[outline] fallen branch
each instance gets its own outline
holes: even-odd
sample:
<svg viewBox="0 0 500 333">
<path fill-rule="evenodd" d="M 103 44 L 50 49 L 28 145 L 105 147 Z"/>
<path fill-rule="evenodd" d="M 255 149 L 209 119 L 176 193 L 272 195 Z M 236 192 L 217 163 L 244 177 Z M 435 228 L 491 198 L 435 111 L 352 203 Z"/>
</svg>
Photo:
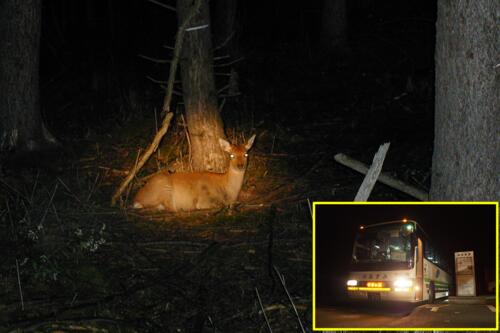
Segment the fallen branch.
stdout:
<svg viewBox="0 0 500 333">
<path fill-rule="evenodd" d="M 263 315 L 269 331 L 270 332 L 272 333 L 272 330 L 264 308 L 257 288 L 256 286 L 254 289 L 256 293 L 257 298 L 259 303 L 260 309 L 261 307 L 261 312 Z"/>
<path fill-rule="evenodd" d="M 425 192 L 405 183 L 386 174 L 382 173 L 378 176 L 378 181 L 386 185 L 398 190 L 422 201 L 428 201 L 428 193 Z M 363 174 L 367 174 L 368 167 L 364 164 L 347 156 L 347 155 L 340 153 L 334 156 L 335 161 L 343 165 L 353 169 Z"/>
<path fill-rule="evenodd" d="M 305 333 L 305 330 L 302 323 L 296 307 L 288 290 L 285 283 L 284 277 L 279 271 L 275 265 L 274 268 L 274 269 L 287 296 L 289 301 L 291 304 L 298 321 L 299 325 L 301 329 L 302 333 Z"/>
<path fill-rule="evenodd" d="M 360 187 L 359 188 L 354 201 L 367 201 L 375 184 L 376 183 L 382 168 L 384 160 L 390 145 L 390 143 L 385 143 L 379 147 L 378 151 L 374 156 L 372 164 L 370 168 L 367 172 L 365 177 Z"/>
<path fill-rule="evenodd" d="M 170 68 L 167 90 L 163 103 L 161 115 L 164 117 L 160 128 L 157 132 L 153 140 L 144 152 L 144 153 L 130 171 L 126 178 L 122 182 L 113 195 L 111 201 L 111 205 L 113 206 L 140 169 L 141 169 L 158 147 L 161 140 L 168 130 L 173 114 L 169 111 L 173 93 L 173 88 L 178 64 L 182 47 L 184 34 L 187 27 L 191 20 L 199 10 L 202 0 L 197 0 L 184 21 L 179 27 L 176 36 L 174 54 Z"/>
</svg>

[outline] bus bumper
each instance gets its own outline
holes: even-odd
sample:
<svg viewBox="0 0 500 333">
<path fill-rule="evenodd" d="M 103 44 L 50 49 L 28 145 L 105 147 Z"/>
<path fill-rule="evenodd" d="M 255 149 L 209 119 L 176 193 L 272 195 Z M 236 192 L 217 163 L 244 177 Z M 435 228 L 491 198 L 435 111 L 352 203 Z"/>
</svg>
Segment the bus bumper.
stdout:
<svg viewBox="0 0 500 333">
<path fill-rule="evenodd" d="M 415 299 L 415 292 L 413 288 L 408 288 L 408 290 L 396 291 L 392 288 L 383 288 L 388 290 L 361 290 L 353 288 L 348 288 L 347 293 L 349 298 L 358 300 L 375 301 L 391 301 L 414 302 L 418 302 L 420 301 Z"/>
</svg>

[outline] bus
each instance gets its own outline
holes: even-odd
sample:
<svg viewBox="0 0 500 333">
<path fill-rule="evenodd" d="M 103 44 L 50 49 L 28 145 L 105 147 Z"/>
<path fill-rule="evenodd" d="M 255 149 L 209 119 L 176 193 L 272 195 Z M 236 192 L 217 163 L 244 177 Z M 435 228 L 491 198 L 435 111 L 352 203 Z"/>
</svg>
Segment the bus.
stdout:
<svg viewBox="0 0 500 333">
<path fill-rule="evenodd" d="M 449 296 L 453 281 L 450 273 L 450 269 L 444 257 L 439 254 L 429 240 L 428 236 L 416 221 L 405 219 L 380 223 L 360 226 L 355 238 L 352 254 L 351 267 L 346 284 L 348 297 L 354 299 L 381 301 L 426 302 L 433 303 L 436 299 Z"/>
</svg>

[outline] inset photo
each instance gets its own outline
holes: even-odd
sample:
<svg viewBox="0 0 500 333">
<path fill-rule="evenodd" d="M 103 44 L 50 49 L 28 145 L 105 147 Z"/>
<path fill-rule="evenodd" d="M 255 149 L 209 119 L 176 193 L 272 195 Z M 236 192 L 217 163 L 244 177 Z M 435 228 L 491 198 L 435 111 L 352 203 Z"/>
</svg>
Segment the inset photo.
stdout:
<svg viewBox="0 0 500 333">
<path fill-rule="evenodd" d="M 313 330 L 498 330 L 498 202 L 489 202 L 315 202 L 313 206 Z"/>
</svg>

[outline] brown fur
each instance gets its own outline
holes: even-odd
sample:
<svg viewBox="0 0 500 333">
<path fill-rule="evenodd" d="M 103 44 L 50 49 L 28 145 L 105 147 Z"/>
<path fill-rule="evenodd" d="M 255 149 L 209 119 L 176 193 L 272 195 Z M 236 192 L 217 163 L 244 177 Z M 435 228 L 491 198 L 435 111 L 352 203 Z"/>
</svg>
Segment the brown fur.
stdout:
<svg viewBox="0 0 500 333">
<path fill-rule="evenodd" d="M 251 147 L 255 138 L 254 134 L 246 144 L 238 145 L 231 145 L 226 141 L 219 138 L 219 142 L 224 151 L 230 154 L 231 158 L 229 167 L 227 173 L 198 172 L 169 174 L 166 172 L 161 172 L 155 175 L 147 182 L 145 186 L 138 191 L 133 201 L 132 208 L 151 208 L 170 211 L 186 211 L 212 208 L 222 206 L 229 205 L 235 202 L 241 189 L 242 184 L 247 165 L 247 152 Z"/>
</svg>

